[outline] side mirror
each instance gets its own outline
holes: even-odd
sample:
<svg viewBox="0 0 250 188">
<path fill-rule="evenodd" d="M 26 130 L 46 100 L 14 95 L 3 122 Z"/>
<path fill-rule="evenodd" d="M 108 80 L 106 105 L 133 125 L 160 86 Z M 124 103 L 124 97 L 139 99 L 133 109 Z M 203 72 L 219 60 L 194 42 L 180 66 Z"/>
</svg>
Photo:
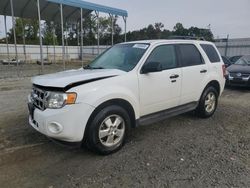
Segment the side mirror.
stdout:
<svg viewBox="0 0 250 188">
<path fill-rule="evenodd" d="M 146 62 L 143 66 L 141 70 L 141 73 L 144 74 L 150 73 L 153 72 L 158 72 L 162 71 L 162 67 L 160 62 Z"/>
</svg>

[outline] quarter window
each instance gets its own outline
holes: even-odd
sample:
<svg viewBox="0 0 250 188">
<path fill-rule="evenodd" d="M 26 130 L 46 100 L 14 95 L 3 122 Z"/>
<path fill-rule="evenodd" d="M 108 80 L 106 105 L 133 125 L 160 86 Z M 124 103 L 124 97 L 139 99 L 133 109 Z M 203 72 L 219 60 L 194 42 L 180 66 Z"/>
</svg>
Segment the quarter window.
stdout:
<svg viewBox="0 0 250 188">
<path fill-rule="evenodd" d="M 200 53 L 196 47 L 192 44 L 180 44 L 179 47 L 179 51 L 181 56 L 181 60 L 182 66 L 186 67 L 187 66 L 192 66 L 197 65 L 204 64 L 203 58 L 202 57 Z"/>
<path fill-rule="evenodd" d="M 204 50 L 209 59 L 211 63 L 220 62 L 220 59 L 218 54 L 213 46 L 208 44 L 201 44 L 202 49 Z"/>
<path fill-rule="evenodd" d="M 152 63 L 156 62 L 160 63 L 163 70 L 175 68 L 177 67 L 177 63 L 175 51 L 175 47 L 172 45 L 163 45 L 155 48 L 148 58 L 146 63 Z"/>
</svg>

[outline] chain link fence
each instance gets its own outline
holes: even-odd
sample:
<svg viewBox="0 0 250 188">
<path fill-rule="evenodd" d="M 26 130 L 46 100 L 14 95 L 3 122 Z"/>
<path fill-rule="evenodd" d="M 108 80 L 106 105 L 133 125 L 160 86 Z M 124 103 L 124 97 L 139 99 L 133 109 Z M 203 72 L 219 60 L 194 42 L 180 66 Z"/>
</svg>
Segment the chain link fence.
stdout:
<svg viewBox="0 0 250 188">
<path fill-rule="evenodd" d="M 9 44 L 9 56 L 6 44 L 0 44 L 0 79 L 6 78 L 25 77 L 30 77 L 32 76 L 63 71 L 64 67 L 62 60 L 62 46 L 43 46 L 44 72 L 42 72 L 42 66 L 40 60 L 40 47 L 37 45 L 17 45 L 18 57 L 19 63 L 16 62 L 15 52 L 15 48 L 13 44 Z M 80 46 L 65 46 L 65 70 L 76 69 L 81 67 L 87 64 L 92 60 L 100 53 L 106 50 L 110 46 L 83 46 L 83 50 L 81 54 Z M 237 55 L 250 55 L 250 38 L 243 38 L 241 39 L 220 39 L 215 42 L 215 44 L 222 55 L 230 57 Z M 80 60 L 82 54 L 83 58 L 83 62 Z"/>
<path fill-rule="evenodd" d="M 15 54 L 15 49 L 14 45 L 9 45 L 9 55 L 5 44 L 0 44 L 0 79 L 6 78 L 25 77 L 30 77 L 32 76 L 62 71 L 64 70 L 64 66 L 62 60 L 63 55 L 61 46 L 43 46 L 44 71 L 42 73 L 42 66 L 40 60 L 40 47 L 37 45 L 17 45 L 18 55 L 16 59 Z M 79 46 L 65 46 L 65 70 L 76 69 L 81 67 L 87 64 L 92 60 L 99 54 L 106 50 L 109 46 L 83 46 L 83 50 L 82 54 Z M 83 57 L 83 61 L 81 61 L 81 53 Z"/>
</svg>

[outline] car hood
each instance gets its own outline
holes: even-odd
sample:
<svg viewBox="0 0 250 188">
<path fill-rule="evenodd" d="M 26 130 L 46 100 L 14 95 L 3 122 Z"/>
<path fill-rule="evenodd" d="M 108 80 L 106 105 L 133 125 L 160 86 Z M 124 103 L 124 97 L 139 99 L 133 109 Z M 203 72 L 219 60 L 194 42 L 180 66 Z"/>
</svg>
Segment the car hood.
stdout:
<svg viewBox="0 0 250 188">
<path fill-rule="evenodd" d="M 32 83 L 36 85 L 47 87 L 65 88 L 76 84 L 80 85 L 85 83 L 89 83 L 89 82 L 98 80 L 110 77 L 121 75 L 127 73 L 125 72 L 120 70 L 114 69 L 90 69 L 80 69 L 76 70 L 71 70 L 50 74 L 39 76 L 32 78 Z"/>
<path fill-rule="evenodd" d="M 250 73 L 250 66 L 244 65 L 238 65 L 234 64 L 230 66 L 227 68 L 228 73 L 229 72 L 240 73 Z"/>
</svg>

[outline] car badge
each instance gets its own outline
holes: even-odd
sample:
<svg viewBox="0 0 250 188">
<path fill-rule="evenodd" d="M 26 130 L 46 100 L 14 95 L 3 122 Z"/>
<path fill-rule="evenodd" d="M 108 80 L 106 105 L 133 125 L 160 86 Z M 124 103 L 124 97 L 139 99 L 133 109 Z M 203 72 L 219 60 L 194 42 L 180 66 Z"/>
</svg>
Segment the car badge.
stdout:
<svg viewBox="0 0 250 188">
<path fill-rule="evenodd" d="M 236 77 L 241 77 L 243 75 L 240 73 L 235 74 L 238 76 Z"/>
</svg>

